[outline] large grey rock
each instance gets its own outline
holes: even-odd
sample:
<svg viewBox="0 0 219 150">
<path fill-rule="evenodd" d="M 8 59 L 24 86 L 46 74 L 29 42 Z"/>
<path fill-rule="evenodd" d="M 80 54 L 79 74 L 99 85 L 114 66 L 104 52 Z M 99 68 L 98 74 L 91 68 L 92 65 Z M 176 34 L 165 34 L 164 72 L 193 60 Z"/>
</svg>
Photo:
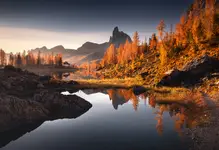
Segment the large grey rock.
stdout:
<svg viewBox="0 0 219 150">
<path fill-rule="evenodd" d="M 158 85 L 171 86 L 193 86 L 196 84 L 201 82 L 201 79 L 209 75 L 214 72 L 218 72 L 219 68 L 219 60 L 215 58 L 211 57 L 207 56 L 209 55 L 205 55 L 201 57 L 193 60 L 185 65 L 182 70 L 177 70 L 177 69 L 169 71 L 169 73 L 164 75 L 164 76 L 160 82 L 159 81 Z"/>
<path fill-rule="evenodd" d="M 219 60 L 215 59 L 217 58 L 210 57 L 207 55 L 202 56 L 201 58 L 195 59 L 188 63 L 183 67 L 182 71 L 189 73 L 191 75 L 203 75 L 203 74 L 211 72 L 219 68 Z"/>
<path fill-rule="evenodd" d="M 164 73 L 164 76 L 158 84 L 158 86 L 177 86 L 181 85 L 183 76 L 184 74 L 185 73 L 179 70 L 174 68 L 174 69 L 168 71 Z"/>
</svg>

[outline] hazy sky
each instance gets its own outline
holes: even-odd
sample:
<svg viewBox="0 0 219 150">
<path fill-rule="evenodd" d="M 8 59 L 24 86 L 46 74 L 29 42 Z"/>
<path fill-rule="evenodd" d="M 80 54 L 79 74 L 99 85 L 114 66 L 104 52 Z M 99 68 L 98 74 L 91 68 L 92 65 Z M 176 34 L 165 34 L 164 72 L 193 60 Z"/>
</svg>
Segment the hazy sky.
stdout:
<svg viewBox="0 0 219 150">
<path fill-rule="evenodd" d="M 164 19 L 167 25 L 174 24 L 178 21 L 181 15 L 194 0 L 107 0 L 109 1 L 101 0 L 0 0 L 0 47 L 7 51 L 19 51 L 45 46 L 49 48 L 53 47 L 57 45 L 62 45 L 67 48 L 77 48 L 87 41 L 99 43 L 107 42 L 108 41 L 114 27 L 117 26 L 122 30 L 132 36 L 134 31 L 139 31 L 140 38 L 144 40 L 145 36 L 149 37 L 153 32 L 156 32 L 156 27 L 160 20 L 160 19 Z"/>
</svg>

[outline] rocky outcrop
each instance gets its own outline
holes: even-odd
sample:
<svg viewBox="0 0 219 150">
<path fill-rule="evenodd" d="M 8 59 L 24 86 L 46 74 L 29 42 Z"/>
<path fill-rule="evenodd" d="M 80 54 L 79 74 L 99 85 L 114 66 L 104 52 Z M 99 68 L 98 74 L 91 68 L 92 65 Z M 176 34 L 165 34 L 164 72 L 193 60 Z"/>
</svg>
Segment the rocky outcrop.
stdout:
<svg viewBox="0 0 219 150">
<path fill-rule="evenodd" d="M 160 82 L 158 84 L 159 86 L 163 85 L 161 86 L 177 86 L 181 85 L 181 84 L 183 81 L 182 77 L 183 79 L 184 77 L 183 78 L 184 72 L 181 71 L 177 69 L 173 69 L 171 70 L 170 70 L 164 73 L 164 75 Z"/>
<path fill-rule="evenodd" d="M 207 76 L 210 76 L 211 73 L 219 71 L 219 60 L 215 58 L 211 57 L 207 56 L 209 55 L 205 55 L 201 57 L 193 60 L 185 65 L 182 70 L 175 69 L 171 71 L 170 70 L 168 74 L 165 74 L 161 81 L 157 84 L 159 85 L 170 86 L 192 86 L 196 84 L 201 82 L 201 79 Z"/>
<path fill-rule="evenodd" d="M 0 133 L 10 132 L 10 131 L 20 127 L 21 126 L 28 126 L 28 124 L 38 124 L 43 122 L 46 120 L 51 120 L 63 118 L 75 118 L 79 116 L 89 110 L 92 106 L 90 103 L 81 98 L 77 96 L 69 96 L 61 95 L 59 91 L 68 88 L 72 87 L 72 81 L 67 83 L 49 83 L 51 82 L 43 83 L 40 81 L 40 77 L 32 73 L 25 71 L 20 70 L 10 66 L 1 71 L 0 76 L 0 118 L 1 116 L 0 125 Z M 76 89 L 71 89 L 76 92 Z"/>
<path fill-rule="evenodd" d="M 187 73 L 188 74 L 192 76 L 202 76 L 211 72 L 217 71 L 219 68 L 219 60 L 215 58 L 211 57 L 207 56 L 209 55 L 205 55 L 188 63 L 183 67 L 182 71 Z"/>
<path fill-rule="evenodd" d="M 133 42 L 132 41 L 129 35 L 128 35 L 122 31 L 121 30 L 120 32 L 118 27 L 115 27 L 113 31 L 112 36 L 110 38 L 109 43 L 112 44 L 113 44 L 117 47 L 121 44 L 125 43 L 127 39 L 129 42 Z"/>
</svg>

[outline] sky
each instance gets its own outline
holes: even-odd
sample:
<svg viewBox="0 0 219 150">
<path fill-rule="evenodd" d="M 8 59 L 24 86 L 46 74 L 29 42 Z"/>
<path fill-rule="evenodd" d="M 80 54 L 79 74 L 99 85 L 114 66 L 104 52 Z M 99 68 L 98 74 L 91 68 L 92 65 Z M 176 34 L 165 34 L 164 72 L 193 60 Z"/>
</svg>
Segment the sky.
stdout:
<svg viewBox="0 0 219 150">
<path fill-rule="evenodd" d="M 118 25 L 119 29 L 132 36 L 135 31 L 139 31 L 140 39 L 142 40 L 149 37 L 152 33 L 156 32 L 156 27 L 160 20 L 164 19 L 168 27 L 169 26 L 178 22 L 181 15 L 194 0 L 106 0 L 108 1 L 102 0 L 0 0 L 0 47 L 8 52 L 16 52 L 45 46 L 51 48 L 57 45 L 62 45 L 66 48 L 76 49 L 84 43 L 88 41 L 98 43 L 108 42 L 114 27 Z"/>
</svg>

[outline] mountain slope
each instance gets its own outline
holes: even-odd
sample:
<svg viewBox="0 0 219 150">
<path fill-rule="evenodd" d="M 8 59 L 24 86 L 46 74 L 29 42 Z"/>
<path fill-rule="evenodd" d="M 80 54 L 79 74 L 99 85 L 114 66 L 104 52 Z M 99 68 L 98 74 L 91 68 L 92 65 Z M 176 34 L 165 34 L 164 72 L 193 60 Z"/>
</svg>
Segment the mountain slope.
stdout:
<svg viewBox="0 0 219 150">
<path fill-rule="evenodd" d="M 76 50 L 72 49 L 66 49 L 61 45 L 59 45 L 50 49 L 46 48 L 48 47 L 37 48 L 30 51 L 35 54 L 37 54 L 40 50 L 41 54 L 51 54 L 53 53 L 55 55 L 61 53 L 63 56 L 63 60 L 66 61 L 67 61 L 72 64 L 81 64 L 86 62 L 90 62 L 94 60 L 98 60 L 102 58 L 103 57 L 106 50 L 109 46 L 111 44 L 115 44 L 116 47 L 123 43 L 128 39 L 130 42 L 131 40 L 130 36 L 123 32 L 124 31 L 119 31 L 119 27 L 115 27 L 109 40 L 109 42 L 107 42 L 100 44 L 89 42 L 84 43 L 83 45 Z"/>
<path fill-rule="evenodd" d="M 99 44 L 98 46 L 89 42 L 85 43 L 82 47 L 78 48 L 77 51 L 82 52 L 86 52 L 87 56 L 82 59 L 76 63 L 81 64 L 85 62 L 90 62 L 94 60 L 99 60 L 103 58 L 104 54 L 105 53 L 107 48 L 108 48 L 110 44 L 114 44 L 117 48 L 120 44 L 122 44 L 126 42 L 126 40 L 132 41 L 129 35 L 128 35 L 122 31 L 121 30 L 120 32 L 118 27 L 115 27 L 112 33 L 112 35 L 109 40 L 110 41 L 102 44 Z"/>
</svg>

